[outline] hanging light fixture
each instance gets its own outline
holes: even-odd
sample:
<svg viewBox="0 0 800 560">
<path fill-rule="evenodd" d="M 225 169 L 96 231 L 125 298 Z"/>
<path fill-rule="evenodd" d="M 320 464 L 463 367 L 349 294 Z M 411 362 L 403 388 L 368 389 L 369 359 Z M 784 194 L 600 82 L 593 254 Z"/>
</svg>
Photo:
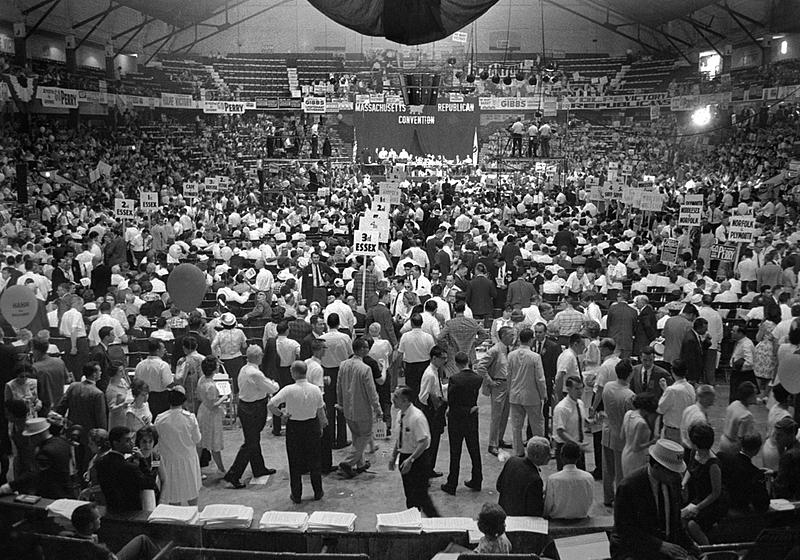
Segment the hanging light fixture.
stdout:
<svg viewBox="0 0 800 560">
<path fill-rule="evenodd" d="M 537 84 L 537 79 L 535 75 L 531 75 L 529 79 L 528 80 L 529 85 L 534 86 Z"/>
<path fill-rule="evenodd" d="M 492 76 L 491 80 L 494 84 L 498 84 L 500 83 L 500 79 L 499 75 L 496 75 Z"/>
<path fill-rule="evenodd" d="M 484 70 L 480 72 L 480 79 L 485 81 L 486 80 L 488 79 L 489 75 L 488 71 Z"/>
<path fill-rule="evenodd" d="M 471 73 L 467 75 L 466 80 L 469 83 L 474 83 L 475 79 L 475 76 Z"/>
<path fill-rule="evenodd" d="M 524 81 L 524 73 L 520 71 L 516 73 L 515 77 L 517 81 Z"/>
</svg>

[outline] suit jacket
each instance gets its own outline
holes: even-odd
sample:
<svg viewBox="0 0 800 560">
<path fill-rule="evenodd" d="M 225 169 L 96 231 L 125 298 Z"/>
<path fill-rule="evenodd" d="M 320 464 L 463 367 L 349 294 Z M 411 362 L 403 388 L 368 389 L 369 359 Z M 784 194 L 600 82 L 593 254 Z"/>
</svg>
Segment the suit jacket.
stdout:
<svg viewBox="0 0 800 560">
<path fill-rule="evenodd" d="M 95 428 L 107 429 L 107 419 L 106 402 L 104 394 L 94 383 L 85 381 L 71 383 L 55 411 L 66 416 L 72 424 L 79 424 L 84 428 L 83 435 L 84 444 L 88 439 L 88 433 L 90 429 Z"/>
<path fill-rule="evenodd" d="M 631 379 L 630 386 L 634 393 L 649 392 L 655 395 L 659 400 L 663 393 L 663 391 L 660 386 L 659 381 L 663 378 L 667 380 L 668 385 L 674 381 L 671 374 L 655 364 L 648 380 L 647 387 L 643 386 L 641 376 L 642 364 L 633 367 L 632 375 Z"/>
<path fill-rule="evenodd" d="M 183 345 L 183 339 L 187 336 L 193 336 L 197 341 L 198 345 L 197 349 L 198 353 L 206 357 L 212 355 L 211 342 L 208 338 L 196 331 L 189 331 L 184 335 L 177 337 L 175 341 L 174 349 L 172 353 L 172 368 L 175 369 L 180 358 L 184 357 Z"/>
<path fill-rule="evenodd" d="M 74 284 L 78 283 L 81 277 L 82 277 L 79 264 L 77 261 L 73 261 L 72 272 L 74 280 L 69 280 L 63 270 L 59 267 L 55 268 L 52 273 L 51 280 L 53 294 L 57 294 L 57 288 L 63 283 Z"/>
<path fill-rule="evenodd" d="M 300 277 L 301 283 L 301 297 L 307 301 L 311 300 L 313 296 L 313 272 L 312 264 L 310 264 L 302 269 Z M 321 262 L 319 264 L 320 272 L 324 282 L 330 283 L 338 276 L 335 270 L 325 263 Z"/>
<path fill-rule="evenodd" d="M 754 511 L 760 513 L 766 512 L 769 508 L 770 498 L 766 488 L 764 471 L 754 465 L 749 457 L 740 452 L 735 454 L 720 452 L 718 456 L 721 468 L 723 485 L 728 491 L 730 508 L 742 512 L 749 512 Z"/>
<path fill-rule="evenodd" d="M 534 285 L 523 278 L 518 278 L 509 284 L 506 299 L 506 303 L 515 307 L 516 308 L 522 308 L 527 307 L 530 303 L 531 298 L 536 292 Z"/>
<path fill-rule="evenodd" d="M 687 366 L 687 379 L 693 382 L 697 382 L 703 379 L 705 350 L 708 346 L 707 342 L 703 343 L 699 340 L 693 329 L 689 329 L 685 334 L 681 345 L 680 356 L 684 361 Z"/>
<path fill-rule="evenodd" d="M 607 333 L 609 337 L 615 340 L 617 350 L 630 352 L 633 348 L 633 339 L 638 317 L 637 311 L 626 303 L 619 302 L 612 305 L 608 310 L 607 323 Z"/>
<path fill-rule="evenodd" d="M 105 263 L 101 263 L 93 269 L 91 273 L 91 282 L 90 286 L 96 297 L 105 296 L 111 284 L 111 266 Z"/>
<path fill-rule="evenodd" d="M 394 328 L 393 318 L 390 310 L 384 304 L 379 303 L 368 310 L 366 315 L 365 322 L 367 328 L 374 322 L 380 323 L 381 329 L 381 337 L 387 339 L 391 344 L 393 348 L 396 348 L 398 342 Z"/>
<path fill-rule="evenodd" d="M 800 443 L 794 443 L 791 447 L 784 452 L 780 459 L 778 472 L 775 480 L 773 493 L 776 498 L 783 498 L 793 501 L 800 500 Z"/>
<path fill-rule="evenodd" d="M 634 341 L 634 353 L 638 355 L 642 349 L 649 345 L 657 337 L 657 321 L 655 311 L 651 305 L 647 303 L 638 314 L 635 328 Z"/>
<path fill-rule="evenodd" d="M 300 349 L 299 360 L 306 360 L 312 356 L 312 351 L 311 346 L 313 342 L 317 337 L 311 332 L 300 341 Z"/>
<path fill-rule="evenodd" d="M 475 316 L 492 316 L 494 307 L 493 302 L 497 294 L 497 290 L 493 281 L 488 276 L 477 276 L 469 282 L 466 292 L 466 301 Z"/>
<path fill-rule="evenodd" d="M 37 447 L 35 453 L 35 467 L 33 471 L 25 474 L 9 484 L 14 491 L 35 494 L 49 499 L 74 498 L 70 475 L 71 445 L 64 439 L 60 437 L 50 437 Z"/>
<path fill-rule="evenodd" d="M 99 483 L 109 510 L 117 512 L 138 511 L 142 509 L 141 496 L 141 490 L 148 489 L 155 489 L 155 485 L 146 472 L 141 469 L 138 462 L 134 463 L 125 460 L 121 454 L 114 452 L 109 452 L 96 463 L 96 469 Z"/>
<path fill-rule="evenodd" d="M 454 374 L 450 376 L 448 387 L 448 397 L 449 417 L 457 416 L 461 418 L 469 414 L 470 409 L 477 405 L 478 394 L 483 382 L 483 378 L 471 370 L 467 369 Z"/>
<path fill-rule="evenodd" d="M 681 520 L 681 497 L 679 483 L 669 490 L 670 502 L 669 508 L 670 516 L 670 535 L 665 534 L 665 528 L 659 524 L 659 514 L 647 467 L 635 471 L 621 482 L 617 489 L 614 504 L 614 526 L 611 536 L 610 550 L 612 559 L 652 560 L 665 558 L 659 551 L 661 545 L 664 540 L 680 546 L 691 553 L 696 548 L 686 533 Z"/>
<path fill-rule="evenodd" d="M 538 467 L 523 457 L 510 457 L 505 463 L 496 483 L 496 488 L 499 493 L 498 503 L 509 516 L 533 516 L 542 517 L 544 506 L 543 484 Z"/>
<path fill-rule="evenodd" d="M 544 372 L 548 398 L 548 402 L 552 402 L 552 396 L 555 379 L 557 372 L 557 362 L 562 350 L 560 344 L 549 338 L 546 338 L 540 355 Z M 535 340 L 532 348 L 536 351 L 538 347 Z"/>
<path fill-rule="evenodd" d="M 101 377 L 96 381 L 97 388 L 104 392 L 108 385 L 110 368 L 112 364 L 112 360 L 107 349 L 102 344 L 98 344 L 92 351 L 90 355 L 90 360 L 95 361 L 100 365 L 101 371 Z"/>
</svg>

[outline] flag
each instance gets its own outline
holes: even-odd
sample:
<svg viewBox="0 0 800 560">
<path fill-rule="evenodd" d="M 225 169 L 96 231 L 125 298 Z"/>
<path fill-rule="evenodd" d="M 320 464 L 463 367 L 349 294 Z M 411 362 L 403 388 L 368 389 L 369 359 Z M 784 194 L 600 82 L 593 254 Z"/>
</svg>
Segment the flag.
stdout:
<svg viewBox="0 0 800 560">
<path fill-rule="evenodd" d="M 473 166 L 478 167 L 478 143 L 477 128 L 475 128 L 473 144 L 472 153 L 472 162 Z"/>
</svg>

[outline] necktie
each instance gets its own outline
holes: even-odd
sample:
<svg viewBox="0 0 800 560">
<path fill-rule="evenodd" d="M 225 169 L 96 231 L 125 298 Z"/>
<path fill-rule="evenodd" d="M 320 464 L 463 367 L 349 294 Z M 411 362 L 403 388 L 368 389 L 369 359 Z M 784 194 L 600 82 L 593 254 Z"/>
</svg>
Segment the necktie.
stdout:
<svg viewBox="0 0 800 560">
<path fill-rule="evenodd" d="M 580 406 L 576 400 L 576 406 L 578 417 L 578 439 L 581 444 L 584 440 L 583 418 Z"/>
<path fill-rule="evenodd" d="M 649 371 L 644 369 L 642 371 L 642 384 L 643 390 L 647 390 L 646 389 L 648 383 L 649 375 Z"/>
<path fill-rule="evenodd" d="M 398 293 L 395 298 L 393 305 L 392 311 L 392 315 L 396 315 L 398 303 L 401 296 L 402 295 Z"/>
<path fill-rule="evenodd" d="M 400 452 L 402 452 L 403 442 L 403 436 L 404 428 L 403 426 L 404 414 L 401 414 L 400 419 L 400 426 L 398 444 L 398 448 Z"/>
</svg>

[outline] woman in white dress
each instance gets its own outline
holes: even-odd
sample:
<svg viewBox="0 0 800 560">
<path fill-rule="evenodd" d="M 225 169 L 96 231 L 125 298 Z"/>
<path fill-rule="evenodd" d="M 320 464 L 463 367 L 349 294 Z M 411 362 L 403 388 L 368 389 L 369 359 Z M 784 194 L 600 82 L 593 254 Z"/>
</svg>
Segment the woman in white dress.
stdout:
<svg viewBox="0 0 800 560">
<path fill-rule="evenodd" d="M 108 431 L 117 426 L 125 426 L 128 407 L 134 400 L 132 394 L 129 381 L 124 366 L 115 362 L 110 366 L 108 374 L 110 379 L 105 393 L 108 412 L 109 416 L 108 421 Z"/>
<path fill-rule="evenodd" d="M 755 420 L 749 407 L 756 404 L 758 390 L 752 382 L 747 381 L 740 384 L 736 391 L 736 399 L 727 407 L 724 421 L 722 434 L 719 444 L 719 452 L 735 455 L 741 451 L 741 439 L 745 436 L 756 432 Z"/>
<path fill-rule="evenodd" d="M 161 456 L 161 463 L 159 467 L 159 476 L 162 482 L 161 502 L 173 505 L 181 505 L 185 503 L 196 506 L 202 482 L 198 455 L 196 449 L 201 440 L 199 425 L 194 414 L 182 408 L 186 398 L 185 389 L 181 386 L 175 386 L 167 393 L 170 409 L 158 415 L 154 424 L 159 436 L 158 450 Z"/>
<path fill-rule="evenodd" d="M 647 464 L 649 453 L 649 447 L 658 439 L 654 426 L 657 416 L 658 401 L 652 393 L 640 393 L 635 396 L 633 402 L 634 409 L 625 413 L 622 425 L 622 433 L 625 443 L 622 454 L 622 471 L 624 478 Z"/>
<path fill-rule="evenodd" d="M 223 448 L 223 422 L 224 412 L 222 405 L 229 399 L 228 395 L 222 397 L 213 379 L 219 369 L 218 360 L 212 355 L 203 360 L 201 366 L 203 375 L 197 384 L 196 393 L 199 404 L 197 419 L 200 428 L 201 438 L 199 449 L 208 449 L 215 463 L 220 474 L 226 474 L 221 455 Z"/>
</svg>

